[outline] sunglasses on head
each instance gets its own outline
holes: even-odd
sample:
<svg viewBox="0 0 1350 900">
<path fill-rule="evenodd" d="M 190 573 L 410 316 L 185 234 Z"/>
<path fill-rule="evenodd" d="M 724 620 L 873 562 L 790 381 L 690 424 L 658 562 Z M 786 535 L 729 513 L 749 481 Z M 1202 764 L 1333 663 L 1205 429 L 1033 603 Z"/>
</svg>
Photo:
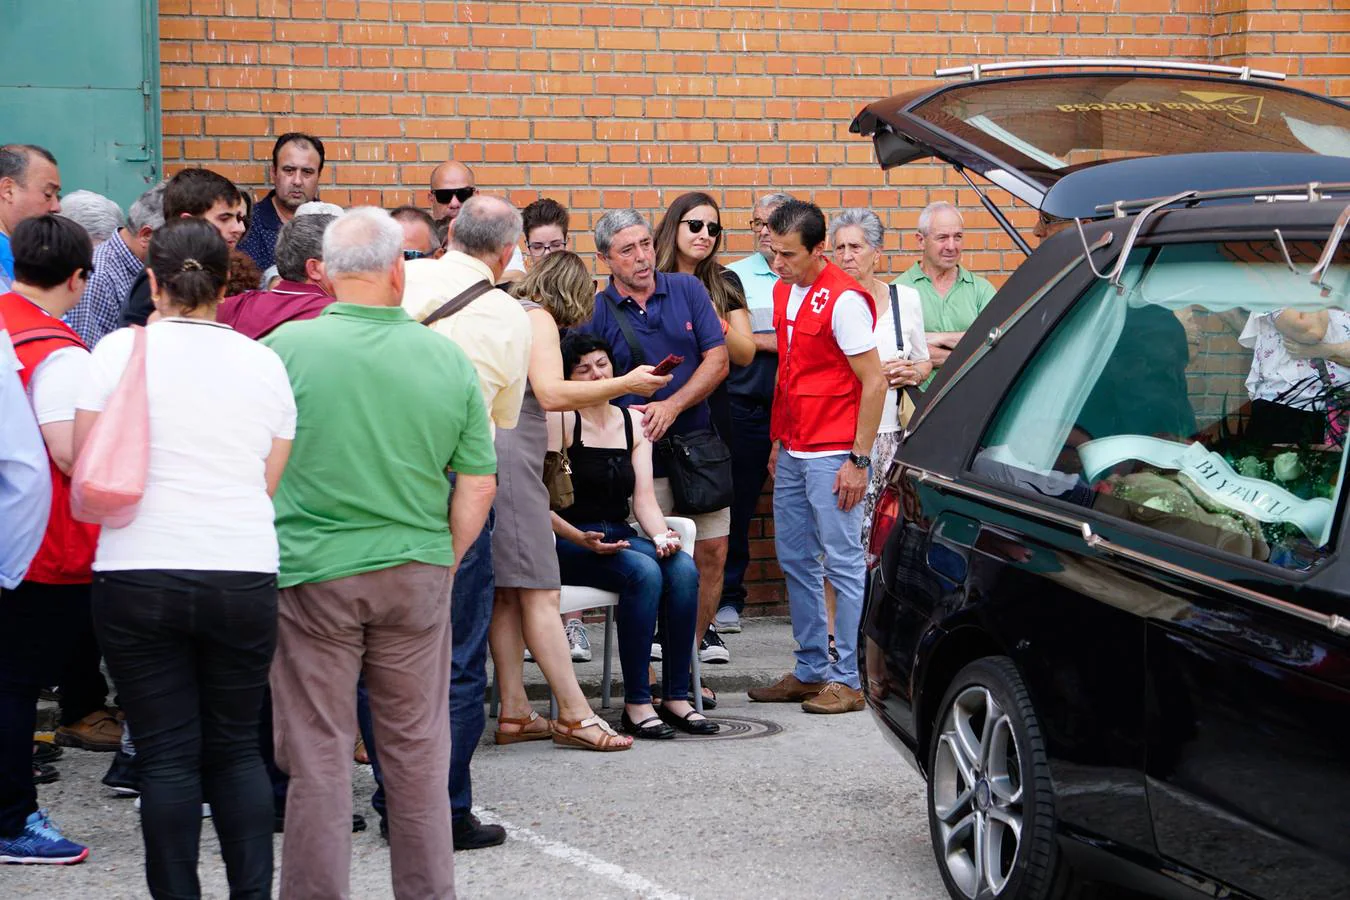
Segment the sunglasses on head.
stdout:
<svg viewBox="0 0 1350 900">
<path fill-rule="evenodd" d="M 460 203 L 464 203 L 476 193 L 476 188 L 472 186 L 456 188 L 433 189 L 432 193 L 438 203 L 447 204 L 453 199 L 458 199 Z"/>
<path fill-rule="evenodd" d="M 687 225 L 691 234 L 699 234 L 706 224 L 709 236 L 715 238 L 719 236 L 722 230 L 722 226 L 715 222 L 696 219 L 685 219 L 680 222 Z"/>
</svg>

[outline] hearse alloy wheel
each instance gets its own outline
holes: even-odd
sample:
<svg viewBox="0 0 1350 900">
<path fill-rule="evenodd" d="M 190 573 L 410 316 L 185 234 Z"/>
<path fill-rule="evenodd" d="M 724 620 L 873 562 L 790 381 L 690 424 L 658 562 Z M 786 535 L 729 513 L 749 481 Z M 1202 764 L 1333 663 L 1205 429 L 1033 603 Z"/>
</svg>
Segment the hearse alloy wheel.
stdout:
<svg viewBox="0 0 1350 900">
<path fill-rule="evenodd" d="M 1030 698 L 1012 662 L 1004 657 L 988 657 L 967 665 L 952 682 L 942 702 L 930 744 L 928 799 L 930 830 L 936 859 L 948 891 L 955 900 L 982 900 L 995 897 L 1031 900 L 1064 896 L 1067 883 L 1052 889 L 1056 858 L 1052 788 L 1044 746 Z"/>
</svg>

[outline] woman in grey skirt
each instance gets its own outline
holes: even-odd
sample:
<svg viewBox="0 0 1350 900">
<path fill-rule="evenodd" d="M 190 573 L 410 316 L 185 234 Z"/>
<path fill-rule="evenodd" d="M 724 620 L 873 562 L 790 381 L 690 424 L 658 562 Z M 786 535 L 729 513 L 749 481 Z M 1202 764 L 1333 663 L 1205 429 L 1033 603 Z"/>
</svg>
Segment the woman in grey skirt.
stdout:
<svg viewBox="0 0 1350 900">
<path fill-rule="evenodd" d="M 577 382 L 564 379 L 559 330 L 587 320 L 593 309 L 595 293 L 592 277 L 577 254 L 560 250 L 541 259 L 513 289 L 531 319 L 533 332 L 528 387 L 516 429 L 497 431 L 498 487 L 495 506 L 497 517 L 492 540 L 496 594 L 489 640 L 502 698 L 495 740 L 500 744 L 552 738 L 556 744 L 596 750 L 627 750 L 633 740 L 616 734 L 610 726 L 593 713 L 576 680 L 568 644 L 559 615 L 561 581 L 551 524 L 548 491 L 541 477 L 547 442 L 546 413 L 574 409 L 630 394 L 649 396 L 668 382 L 670 377 L 651 375 L 652 366 L 639 366 L 623 377 L 603 382 Z M 555 723 L 539 718 L 528 702 L 523 683 L 523 654 L 527 645 L 558 700 L 559 718 Z"/>
</svg>

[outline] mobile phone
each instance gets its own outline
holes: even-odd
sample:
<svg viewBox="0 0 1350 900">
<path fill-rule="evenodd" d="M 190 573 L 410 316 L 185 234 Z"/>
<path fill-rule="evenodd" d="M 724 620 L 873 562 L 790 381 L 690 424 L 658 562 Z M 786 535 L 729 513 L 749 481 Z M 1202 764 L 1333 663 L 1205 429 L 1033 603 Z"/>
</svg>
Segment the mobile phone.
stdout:
<svg viewBox="0 0 1350 900">
<path fill-rule="evenodd" d="M 677 366 L 684 361 L 684 357 L 672 354 L 670 354 L 653 368 L 652 375 L 663 376 L 668 374 Z"/>
</svg>

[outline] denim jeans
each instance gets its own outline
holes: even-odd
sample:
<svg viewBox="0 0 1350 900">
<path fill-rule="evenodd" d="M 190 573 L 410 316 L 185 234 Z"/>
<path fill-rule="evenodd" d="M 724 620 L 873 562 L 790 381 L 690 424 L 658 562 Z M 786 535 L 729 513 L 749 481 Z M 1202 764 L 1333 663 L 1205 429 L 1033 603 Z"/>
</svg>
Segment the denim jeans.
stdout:
<svg viewBox="0 0 1350 900">
<path fill-rule="evenodd" d="M 733 494 L 730 530 L 720 606 L 734 608 L 738 614 L 743 611 L 747 597 L 744 581 L 750 560 L 749 531 L 767 475 L 767 463 L 771 448 L 769 432 L 771 410 L 765 405 L 749 398 L 730 395 L 730 408 L 735 427 L 730 430 L 727 440 L 732 455 L 733 477 Z"/>
<path fill-rule="evenodd" d="M 598 554 L 561 538 L 556 541 L 563 584 L 593 587 L 619 593 L 616 621 L 626 704 L 646 704 L 653 700 L 647 672 L 654 627 L 659 616 L 663 640 L 662 689 L 664 698 L 683 699 L 690 694 L 691 660 L 698 605 L 698 570 L 691 557 L 681 551 L 661 560 L 652 541 L 639 535 L 626 523 L 601 522 L 577 524 L 581 531 L 604 532 L 607 543 L 627 539 L 632 547 L 610 555 Z"/>
<path fill-rule="evenodd" d="M 448 698 L 450 717 L 451 751 L 448 792 L 453 820 L 460 821 L 470 813 L 472 806 L 470 763 L 485 726 L 485 705 L 487 686 L 486 665 L 489 625 L 492 617 L 495 586 L 491 541 L 495 518 L 490 512 L 488 520 L 477 538 L 464 555 L 456 572 L 451 592 L 451 678 Z M 371 803 L 382 819 L 387 815 L 382 773 L 375 741 L 368 694 L 362 680 L 358 685 L 357 703 L 358 721 L 377 785 Z"/>
<path fill-rule="evenodd" d="M 832 487 L 841 465 L 851 465 L 845 455 L 800 459 L 783 450 L 778 456 L 773 498 L 776 553 L 785 576 L 794 637 L 797 642 L 795 676 L 803 682 L 837 682 L 859 689 L 856 648 L 861 615 L 866 562 L 860 536 L 864 503 L 859 502 L 848 512 L 841 511 Z M 822 583 L 826 574 L 836 591 L 835 633 L 839 662 L 832 663 L 828 654 L 827 622 Z"/>
<path fill-rule="evenodd" d="M 38 809 L 36 789 L 32 780 L 32 742 L 40 687 L 57 682 L 69 652 L 70 621 L 80 616 L 89 617 L 90 585 L 53 585 L 24 581 L 15 590 L 0 592 L 0 837 L 15 837 L 23 831 L 27 817 Z"/>
<path fill-rule="evenodd" d="M 273 808 L 258 743 L 259 710 L 277 637 L 277 588 L 274 574 L 200 571 L 139 570 L 95 573 L 93 620 L 136 745 L 147 880 L 152 898 L 199 898 L 198 871 L 202 803 L 209 801 L 233 900 L 270 897 L 273 868 L 272 843 Z"/>
</svg>

